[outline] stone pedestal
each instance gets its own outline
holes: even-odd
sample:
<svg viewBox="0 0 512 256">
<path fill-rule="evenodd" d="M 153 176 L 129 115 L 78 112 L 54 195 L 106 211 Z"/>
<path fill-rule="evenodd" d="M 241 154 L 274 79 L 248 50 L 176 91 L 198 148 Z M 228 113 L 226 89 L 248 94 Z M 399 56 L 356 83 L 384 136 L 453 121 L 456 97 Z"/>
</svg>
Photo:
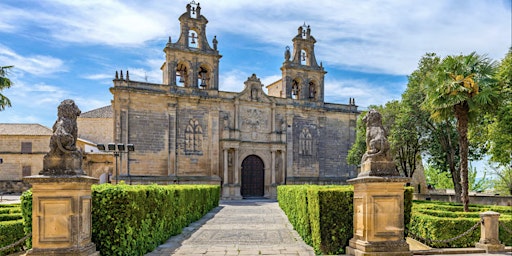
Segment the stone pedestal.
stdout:
<svg viewBox="0 0 512 256">
<path fill-rule="evenodd" d="M 481 217 L 483 221 L 481 224 L 481 237 L 479 241 L 475 246 L 478 248 L 485 249 L 487 253 L 491 252 L 502 251 L 506 248 L 504 245 L 500 243 L 499 238 L 499 218 L 500 214 L 498 212 L 488 211 L 486 212 L 480 213 L 480 217 Z"/>
<path fill-rule="evenodd" d="M 71 176 L 67 175 L 57 176 L 47 176 L 40 175 L 23 178 L 32 185 L 33 201 L 33 212 L 32 233 L 33 247 L 26 255 L 67 255 L 74 256 L 99 255 L 91 238 L 92 231 L 91 226 L 91 185 L 97 183 L 98 179 L 86 176 Z"/>
<path fill-rule="evenodd" d="M 354 235 L 346 249 L 347 254 L 359 256 L 362 255 L 374 256 L 397 255 L 412 255 L 408 245 L 405 240 L 404 235 L 404 185 L 411 179 L 400 177 L 382 177 L 369 176 L 365 177 L 360 177 L 347 181 L 354 186 Z"/>
</svg>

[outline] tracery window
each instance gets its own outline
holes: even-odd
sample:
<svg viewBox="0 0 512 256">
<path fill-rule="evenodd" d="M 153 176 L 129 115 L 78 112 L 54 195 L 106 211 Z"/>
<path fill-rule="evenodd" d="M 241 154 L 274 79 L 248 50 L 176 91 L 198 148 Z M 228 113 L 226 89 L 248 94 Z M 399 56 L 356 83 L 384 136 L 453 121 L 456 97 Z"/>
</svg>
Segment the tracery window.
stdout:
<svg viewBox="0 0 512 256">
<path fill-rule="evenodd" d="M 308 156 L 312 155 L 312 136 L 308 128 L 303 128 L 303 129 L 300 135 L 299 142 L 299 154 L 301 155 Z"/>
<path fill-rule="evenodd" d="M 198 120 L 194 119 L 190 119 L 188 124 L 185 130 L 185 153 L 188 154 L 202 154 L 202 148 L 203 132 L 202 128 L 199 123 Z"/>
</svg>

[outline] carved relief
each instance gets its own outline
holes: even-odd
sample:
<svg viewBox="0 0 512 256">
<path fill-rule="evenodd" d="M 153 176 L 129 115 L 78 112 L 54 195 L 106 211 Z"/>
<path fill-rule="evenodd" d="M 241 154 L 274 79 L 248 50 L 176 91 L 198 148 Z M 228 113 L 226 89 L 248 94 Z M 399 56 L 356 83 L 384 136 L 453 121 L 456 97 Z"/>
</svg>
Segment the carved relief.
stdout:
<svg viewBox="0 0 512 256">
<path fill-rule="evenodd" d="M 201 126 L 198 121 L 199 120 L 194 119 L 190 119 L 189 123 L 186 128 L 185 131 L 185 154 L 202 154 L 202 149 L 203 131 Z"/>
<path fill-rule="evenodd" d="M 257 109 L 247 109 L 246 115 L 243 120 L 242 126 L 245 128 L 256 130 L 260 129 L 263 124 L 264 124 L 264 120 L 262 116 L 262 111 Z"/>
</svg>

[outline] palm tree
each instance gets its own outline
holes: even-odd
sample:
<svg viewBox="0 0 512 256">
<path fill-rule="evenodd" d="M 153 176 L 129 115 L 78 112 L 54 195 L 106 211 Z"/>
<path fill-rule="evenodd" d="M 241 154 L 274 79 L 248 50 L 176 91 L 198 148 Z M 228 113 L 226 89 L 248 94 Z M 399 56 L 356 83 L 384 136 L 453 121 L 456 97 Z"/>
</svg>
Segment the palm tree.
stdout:
<svg viewBox="0 0 512 256">
<path fill-rule="evenodd" d="M 0 69 L 0 92 L 5 89 L 10 88 L 12 84 L 11 80 L 7 77 L 7 70 L 13 67 L 14 66 L 1 66 Z M 1 111 L 5 109 L 5 107 L 10 107 L 11 103 L 9 99 L 2 94 L 0 93 L 0 110 Z"/>
<path fill-rule="evenodd" d="M 426 84 L 426 97 L 422 107 L 431 113 L 431 117 L 435 120 L 440 120 L 449 117 L 455 117 L 457 121 L 457 132 L 459 136 L 459 142 L 460 168 L 462 192 L 462 201 L 465 211 L 469 211 L 468 205 L 469 201 L 468 192 L 468 155 L 469 151 L 468 130 L 468 126 L 471 120 L 483 111 L 490 110 L 498 100 L 499 94 L 497 88 L 497 84 L 493 78 L 494 73 L 498 64 L 485 56 L 480 56 L 474 52 L 468 55 L 448 56 L 444 58 L 438 69 L 431 74 Z"/>
</svg>

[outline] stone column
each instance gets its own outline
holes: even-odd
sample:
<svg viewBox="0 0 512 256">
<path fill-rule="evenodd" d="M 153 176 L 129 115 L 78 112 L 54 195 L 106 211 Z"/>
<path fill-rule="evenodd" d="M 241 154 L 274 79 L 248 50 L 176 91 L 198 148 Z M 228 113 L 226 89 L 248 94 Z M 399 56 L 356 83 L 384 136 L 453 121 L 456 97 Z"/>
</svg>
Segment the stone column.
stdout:
<svg viewBox="0 0 512 256">
<path fill-rule="evenodd" d="M 478 248 L 485 249 L 487 253 L 491 252 L 502 251 L 506 248 L 504 245 L 500 243 L 499 238 L 499 218 L 500 214 L 496 212 L 491 211 L 487 211 L 479 214 L 482 220 L 481 227 L 481 237 L 479 241 L 475 246 Z"/>
<path fill-rule="evenodd" d="M 275 150 L 272 150 L 271 153 L 271 185 L 275 186 L 276 182 L 276 174 L 275 165 L 276 163 L 275 152 L 276 154 Z"/>
<path fill-rule="evenodd" d="M 223 151 L 223 189 L 222 187 L 223 194 L 223 198 L 229 198 L 229 193 L 230 195 L 229 188 L 229 184 L 228 186 L 229 181 L 228 172 L 228 149 L 224 148 Z"/>
<path fill-rule="evenodd" d="M 33 200 L 32 219 L 32 248 L 26 255 L 69 255 L 74 256 L 99 255 L 94 245 L 91 241 L 92 228 L 91 217 L 91 185 L 97 183 L 98 179 L 86 176 L 50 176 L 39 175 L 23 178 L 28 182 L 32 185 Z"/>
<path fill-rule="evenodd" d="M 240 199 L 242 198 L 240 188 L 241 190 L 241 186 L 239 180 L 239 174 L 240 172 L 239 167 L 240 169 L 239 162 L 239 149 L 237 148 L 235 148 L 234 155 L 234 185 L 235 195 L 235 199 Z"/>
</svg>

